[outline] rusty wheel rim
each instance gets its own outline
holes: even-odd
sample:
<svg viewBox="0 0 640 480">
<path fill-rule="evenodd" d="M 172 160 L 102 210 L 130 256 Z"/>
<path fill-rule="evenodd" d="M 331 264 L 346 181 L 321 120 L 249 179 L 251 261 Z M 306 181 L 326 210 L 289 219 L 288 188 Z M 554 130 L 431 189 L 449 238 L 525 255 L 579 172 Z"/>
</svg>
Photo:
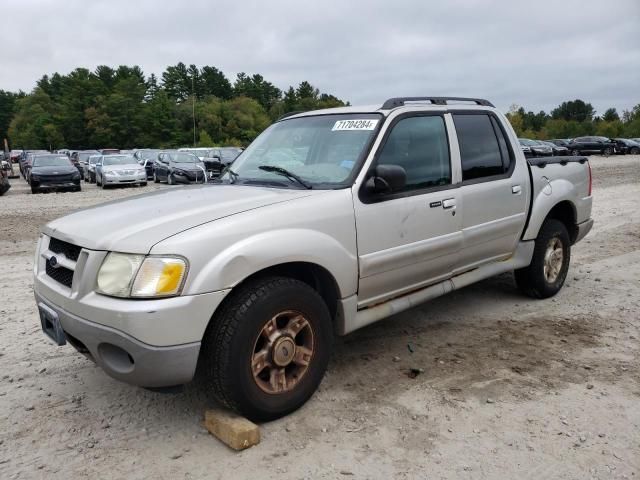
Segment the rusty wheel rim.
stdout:
<svg viewBox="0 0 640 480">
<path fill-rule="evenodd" d="M 544 274 L 545 278 L 548 283 L 553 283 L 558 279 L 564 260 L 564 255 L 562 242 L 557 238 L 552 238 L 548 243 L 544 258 Z"/>
<path fill-rule="evenodd" d="M 279 394 L 293 390 L 306 374 L 314 353 L 314 334 L 310 323 L 302 313 L 294 311 L 284 311 L 274 316 L 265 323 L 255 341 L 251 359 L 251 369 L 254 380 L 259 388 L 268 394 Z"/>
</svg>

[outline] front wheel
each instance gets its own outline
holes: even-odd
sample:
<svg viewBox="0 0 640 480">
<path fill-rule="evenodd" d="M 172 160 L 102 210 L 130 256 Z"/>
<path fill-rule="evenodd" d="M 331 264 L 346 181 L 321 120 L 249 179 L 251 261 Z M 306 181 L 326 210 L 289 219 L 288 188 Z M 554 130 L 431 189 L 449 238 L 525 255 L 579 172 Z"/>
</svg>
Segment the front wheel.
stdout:
<svg viewBox="0 0 640 480">
<path fill-rule="evenodd" d="M 580 151 L 576 149 L 574 149 L 571 151 L 571 155 L 574 156 L 580 156 Z"/>
<path fill-rule="evenodd" d="M 175 182 L 174 182 L 172 173 L 168 173 L 167 176 L 167 184 L 170 185 L 174 185 Z"/>
<path fill-rule="evenodd" d="M 640 148 L 636 147 L 632 147 L 629 153 L 633 155 L 638 155 L 640 152 Z"/>
<path fill-rule="evenodd" d="M 530 265 L 524 268 L 515 271 L 515 277 L 516 283 L 520 290 L 527 295 L 536 298 L 548 298 L 558 293 L 562 287 L 568 272 L 570 261 L 570 239 L 567 229 L 563 223 L 554 219 L 548 219 L 544 223 L 535 241 L 534 253 Z"/>
<path fill-rule="evenodd" d="M 608 157 L 609 156 L 612 154 L 612 149 L 609 147 L 608 147 L 603 150 L 603 155 Z"/>
<path fill-rule="evenodd" d="M 330 356 L 332 336 L 331 320 L 327 306 L 318 293 L 307 284 L 294 279 L 282 277 L 268 277 L 249 282 L 233 292 L 212 320 L 205 335 L 199 361 L 199 372 L 212 396 L 224 405 L 255 421 L 269 421 L 288 414 L 303 405 L 315 391 L 323 378 Z"/>
</svg>

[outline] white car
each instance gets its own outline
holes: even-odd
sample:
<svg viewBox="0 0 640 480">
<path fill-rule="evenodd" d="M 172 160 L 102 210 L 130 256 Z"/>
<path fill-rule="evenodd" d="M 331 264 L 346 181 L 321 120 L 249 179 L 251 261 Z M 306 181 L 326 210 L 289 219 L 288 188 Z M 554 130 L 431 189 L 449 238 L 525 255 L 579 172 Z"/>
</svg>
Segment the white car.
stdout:
<svg viewBox="0 0 640 480">
<path fill-rule="evenodd" d="M 95 167 L 95 176 L 97 185 L 105 189 L 109 186 L 118 185 L 134 185 L 147 186 L 147 175 L 144 167 L 140 165 L 132 155 L 124 155 L 118 154 L 116 155 L 103 155 Z"/>
</svg>

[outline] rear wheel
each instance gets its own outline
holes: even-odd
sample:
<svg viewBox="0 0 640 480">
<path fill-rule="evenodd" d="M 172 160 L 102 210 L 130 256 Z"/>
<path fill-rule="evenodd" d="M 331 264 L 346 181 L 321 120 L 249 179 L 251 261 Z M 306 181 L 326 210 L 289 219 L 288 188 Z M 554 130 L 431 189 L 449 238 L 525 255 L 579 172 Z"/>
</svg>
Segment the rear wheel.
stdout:
<svg viewBox="0 0 640 480">
<path fill-rule="evenodd" d="M 629 153 L 633 155 L 636 155 L 640 153 L 640 148 L 638 147 L 632 147 Z"/>
<path fill-rule="evenodd" d="M 574 156 L 580 156 L 580 151 L 576 149 L 572 149 L 574 150 L 571 150 L 571 155 Z"/>
<path fill-rule="evenodd" d="M 326 370 L 330 356 L 332 333 L 330 316 L 326 305 L 317 292 L 308 285 L 295 279 L 280 277 L 268 277 L 249 282 L 231 295 L 213 319 L 207 330 L 200 355 L 199 372 L 211 394 L 221 403 L 256 421 L 266 421 L 275 419 L 294 411 L 305 403 L 318 387 Z"/>
<path fill-rule="evenodd" d="M 534 253 L 530 265 L 524 268 L 515 271 L 515 277 L 516 283 L 520 290 L 527 295 L 536 298 L 547 298 L 555 295 L 562 288 L 568 272 L 570 261 L 570 240 L 568 232 L 564 224 L 554 219 L 548 219 L 543 225 L 535 241 Z"/>
</svg>

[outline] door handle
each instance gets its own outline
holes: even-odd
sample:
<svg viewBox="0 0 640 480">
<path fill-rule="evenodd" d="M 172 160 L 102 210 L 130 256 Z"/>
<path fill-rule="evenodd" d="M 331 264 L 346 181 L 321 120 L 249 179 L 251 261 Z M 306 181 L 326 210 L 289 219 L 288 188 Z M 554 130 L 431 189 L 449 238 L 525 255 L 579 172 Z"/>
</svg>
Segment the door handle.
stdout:
<svg viewBox="0 0 640 480">
<path fill-rule="evenodd" d="M 446 199 L 442 201 L 442 205 L 443 209 L 450 209 L 455 208 L 456 204 L 456 200 L 453 198 L 449 198 L 451 199 Z"/>
<path fill-rule="evenodd" d="M 520 185 L 515 185 L 513 186 L 512 187 L 512 194 L 517 195 L 521 194 L 522 190 Z"/>
</svg>

